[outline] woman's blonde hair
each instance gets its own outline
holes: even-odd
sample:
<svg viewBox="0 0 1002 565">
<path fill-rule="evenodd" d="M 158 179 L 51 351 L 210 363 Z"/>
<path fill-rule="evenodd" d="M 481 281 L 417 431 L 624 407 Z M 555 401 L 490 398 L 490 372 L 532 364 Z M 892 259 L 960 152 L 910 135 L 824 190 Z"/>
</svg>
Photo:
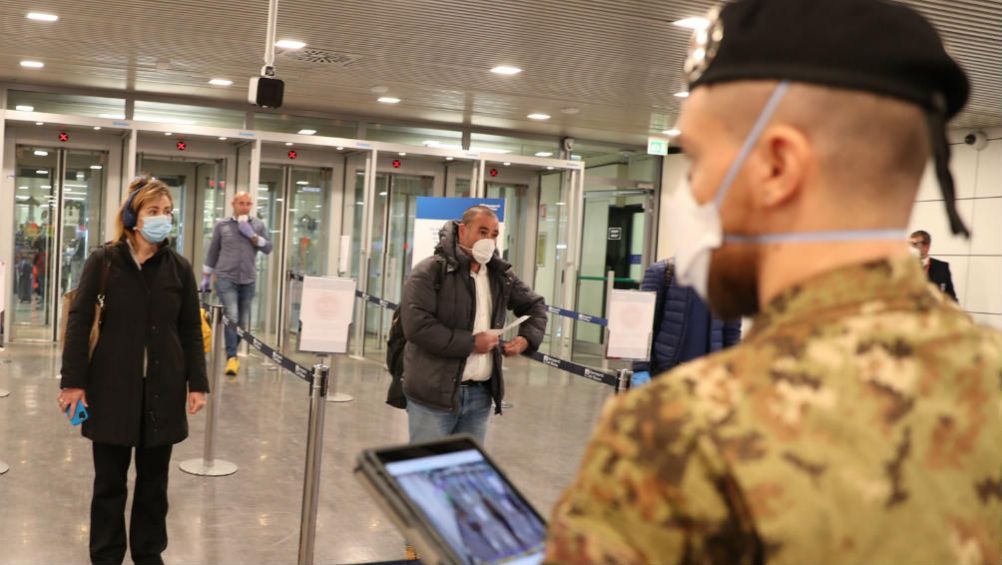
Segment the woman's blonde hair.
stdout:
<svg viewBox="0 0 1002 565">
<path fill-rule="evenodd" d="M 167 197 L 173 207 L 173 200 L 168 186 L 161 181 L 145 173 L 131 182 L 128 188 L 128 196 L 120 209 L 116 219 L 117 231 L 116 241 L 127 239 L 134 245 L 136 245 L 134 228 L 140 212 L 147 204 L 162 197 Z M 131 225 L 126 226 L 126 218 L 127 206 L 131 217 Z"/>
</svg>

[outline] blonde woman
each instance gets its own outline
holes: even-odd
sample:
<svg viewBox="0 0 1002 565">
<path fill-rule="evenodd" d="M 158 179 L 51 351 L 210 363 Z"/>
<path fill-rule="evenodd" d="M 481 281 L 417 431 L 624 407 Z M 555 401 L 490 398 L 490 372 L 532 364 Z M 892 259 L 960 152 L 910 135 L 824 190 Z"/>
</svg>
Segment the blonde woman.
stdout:
<svg viewBox="0 0 1002 565">
<path fill-rule="evenodd" d="M 126 549 L 125 512 L 128 468 L 135 453 L 136 477 L 128 540 L 135 564 L 158 564 L 167 545 L 166 519 L 169 464 L 173 445 L 187 438 L 188 430 L 185 410 L 194 415 L 204 406 L 208 385 L 202 339 L 196 281 L 190 263 L 167 245 L 172 225 L 173 204 L 168 187 L 159 180 L 141 176 L 130 184 L 128 197 L 118 215 L 117 239 L 92 253 L 85 264 L 77 296 L 68 314 L 59 403 L 60 410 L 76 413 L 76 402 L 82 402 L 90 415 L 81 428 L 84 436 L 92 440 L 95 476 L 90 525 L 90 556 L 92 563 L 122 563 Z M 104 297 L 100 336 L 90 360 L 88 339 L 102 289 Z"/>
</svg>

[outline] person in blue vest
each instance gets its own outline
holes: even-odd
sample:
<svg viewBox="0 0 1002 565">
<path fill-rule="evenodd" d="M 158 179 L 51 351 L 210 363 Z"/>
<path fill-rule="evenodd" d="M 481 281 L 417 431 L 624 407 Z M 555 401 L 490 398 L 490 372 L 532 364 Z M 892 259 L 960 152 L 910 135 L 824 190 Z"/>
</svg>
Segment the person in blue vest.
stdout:
<svg viewBox="0 0 1002 565">
<path fill-rule="evenodd" d="M 655 262 L 646 269 L 640 290 L 657 292 L 652 344 L 648 361 L 634 362 L 631 388 L 648 383 L 652 376 L 669 370 L 677 365 L 737 344 L 741 336 L 741 321 L 722 321 L 712 316 L 707 306 L 692 288 L 678 285 L 673 276 L 673 260 Z"/>
</svg>

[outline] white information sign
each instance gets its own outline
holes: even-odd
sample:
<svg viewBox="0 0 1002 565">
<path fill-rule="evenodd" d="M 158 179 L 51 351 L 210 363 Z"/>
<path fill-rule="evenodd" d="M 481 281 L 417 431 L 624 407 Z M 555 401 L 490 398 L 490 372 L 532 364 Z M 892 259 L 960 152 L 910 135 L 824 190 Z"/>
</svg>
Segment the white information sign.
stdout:
<svg viewBox="0 0 1002 565">
<path fill-rule="evenodd" d="M 648 359 L 650 339 L 653 328 L 656 300 L 656 293 L 625 290 L 612 290 L 608 305 L 607 315 L 609 335 L 606 355 L 613 358 Z"/>
<path fill-rule="evenodd" d="M 302 332 L 300 336 L 300 350 L 321 353 L 343 353 L 347 351 L 347 345 L 349 329 L 353 317 L 356 283 L 353 279 L 305 276 L 303 283 L 300 317 Z"/>
</svg>

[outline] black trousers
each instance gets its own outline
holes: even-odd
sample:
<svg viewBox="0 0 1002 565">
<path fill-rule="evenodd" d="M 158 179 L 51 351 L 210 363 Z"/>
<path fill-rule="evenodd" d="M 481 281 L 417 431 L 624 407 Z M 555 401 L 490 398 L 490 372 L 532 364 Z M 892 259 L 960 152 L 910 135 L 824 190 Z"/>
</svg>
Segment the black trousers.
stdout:
<svg viewBox="0 0 1002 565">
<path fill-rule="evenodd" d="M 136 565 L 162 565 L 161 553 L 167 548 L 166 516 L 168 509 L 167 493 L 171 445 L 150 448 L 140 447 L 135 448 L 111 445 L 93 442 L 93 455 L 95 475 L 90 524 L 90 555 L 92 563 L 120 565 L 123 561 L 126 549 L 125 509 L 127 497 L 127 480 L 133 449 L 135 449 L 136 477 L 129 531 L 129 539 L 132 558 Z"/>
</svg>

